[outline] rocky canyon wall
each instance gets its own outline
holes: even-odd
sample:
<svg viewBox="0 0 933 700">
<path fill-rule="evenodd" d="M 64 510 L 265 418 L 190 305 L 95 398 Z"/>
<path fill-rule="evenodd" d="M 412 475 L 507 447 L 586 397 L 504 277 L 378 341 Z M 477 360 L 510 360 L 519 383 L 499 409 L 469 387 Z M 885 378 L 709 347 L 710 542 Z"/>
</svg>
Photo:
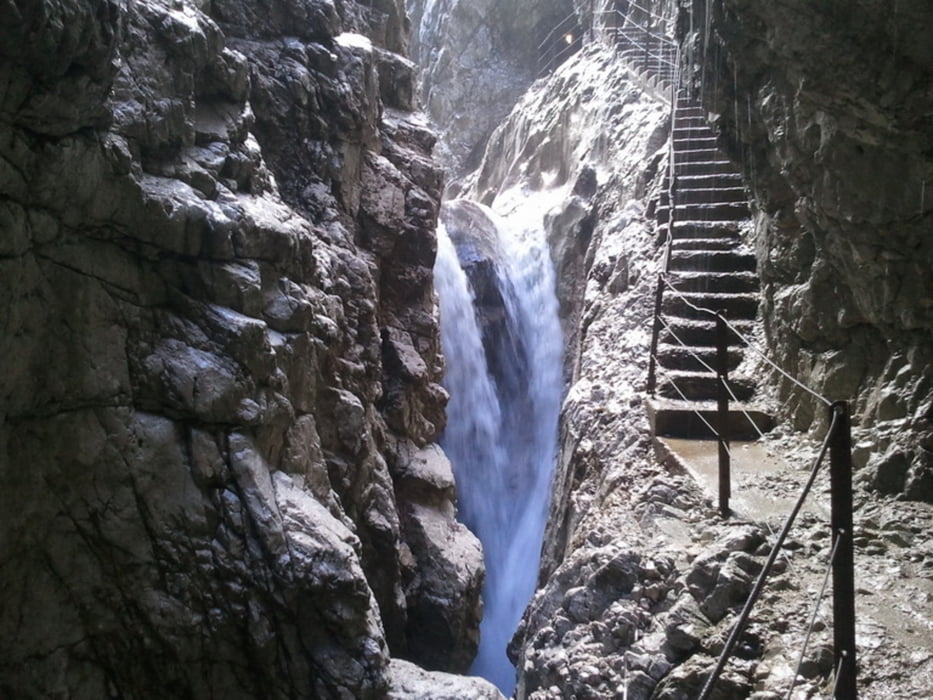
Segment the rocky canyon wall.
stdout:
<svg viewBox="0 0 933 700">
<path fill-rule="evenodd" d="M 643 493 L 632 488 L 635 475 L 649 480 L 664 471 L 648 459 L 647 425 L 638 395 L 644 377 L 656 238 L 645 211 L 662 178 L 669 124 L 667 107 L 643 94 L 610 48 L 593 42 L 528 91 L 489 141 L 481 167 L 467 179 L 468 195 L 504 213 L 528 200 L 540 203 L 540 223 L 547 230 L 556 271 L 567 350 L 568 393 L 561 414 L 560 447 L 545 538 L 539 587 L 509 650 L 520 672 L 516 698 L 620 697 L 625 690 L 625 660 L 634 639 L 650 626 L 650 617 L 633 585 L 650 568 L 658 572 L 658 584 L 677 577 L 672 560 L 649 526 L 641 526 L 634 507 Z M 644 667 L 656 664 L 655 677 L 671 668 L 657 649 L 654 658 L 646 654 Z M 649 697 L 632 687 L 630 697 Z M 643 686 L 649 693 L 658 681 Z"/>
<path fill-rule="evenodd" d="M 0 696 L 9 698 L 408 697 L 434 685 L 458 696 L 494 697 L 489 686 L 454 684 L 389 658 L 403 655 L 431 668 L 465 671 L 475 650 L 483 569 L 478 541 L 456 522 L 450 464 L 433 442 L 444 423 L 445 394 L 438 383 L 442 370 L 432 284 L 436 216 L 444 178 L 430 156 L 435 137 L 414 109 L 415 78 L 401 1 L 287 0 L 29 0 L 0 7 L 0 330 Z"/>
<path fill-rule="evenodd" d="M 509 649 L 520 675 L 515 697 L 539 700 L 575 697 L 681 700 L 698 696 L 797 492 L 818 447 L 796 432 L 825 425 L 822 415 L 785 385 L 778 388 L 789 420 L 764 442 L 763 449 L 789 466 L 778 475 L 758 474 L 749 477 L 764 485 L 766 508 L 724 521 L 698 482 L 655 457 L 643 401 L 658 245 L 651 212 L 666 165 L 667 108 L 641 92 L 612 52 L 591 41 L 548 78 L 532 85 L 488 143 L 479 167 L 464 179 L 463 193 L 504 212 L 523 200 L 539 201 L 541 221 L 550 235 L 568 347 L 568 389 L 561 415 L 560 447 L 539 586 Z M 856 487 L 860 687 L 864 697 L 908 697 L 927 692 L 933 639 L 924 632 L 933 552 L 928 534 L 932 516 L 926 505 L 879 497 L 866 477 Z M 893 335 L 883 343 L 883 356 L 838 335 L 839 348 L 800 351 L 800 339 L 783 327 L 810 312 L 794 304 L 775 311 L 782 296 L 797 294 L 843 314 L 850 312 L 845 288 L 810 287 L 798 204 L 788 204 L 794 230 L 777 228 L 766 198 L 758 215 L 758 233 L 745 241 L 757 248 L 767 294 L 761 307 L 769 351 L 793 373 L 838 399 L 841 391 L 833 382 L 851 370 L 845 354 L 856 354 L 856 372 L 867 358 L 882 370 L 900 353 L 919 360 L 892 382 L 878 380 L 856 409 L 863 413 L 883 396 L 908 413 L 881 427 L 905 431 L 900 444 L 922 448 L 926 373 L 925 350 L 912 331 Z M 826 495 L 830 486 L 824 476 L 817 481 L 818 496 L 809 501 L 714 697 L 765 700 L 782 697 L 795 674 L 813 598 L 823 578 L 829 541 Z M 825 610 L 797 678 L 796 697 L 827 695 L 832 681 L 831 616 Z M 748 4 L 729 19 L 745 33 L 749 46 L 771 36 L 752 17 L 778 10 Z M 720 95 L 732 78 L 709 69 L 705 81 L 723 101 L 713 112 L 727 141 L 730 102 Z M 865 429 L 858 434 L 857 460 L 880 460 L 886 444 Z M 838 213 L 845 222 L 856 216 L 881 182 L 873 180 Z M 757 158 L 776 159 L 780 154 L 762 131 Z M 792 61 L 784 55 L 774 67 L 759 66 L 761 76 L 781 73 Z M 891 244 L 910 266 L 923 263 L 902 252 L 912 248 L 902 240 Z M 764 167 L 745 155 L 749 176 L 763 178 Z M 777 266 L 794 277 L 794 284 L 775 278 Z M 912 274 L 897 272 L 887 282 L 895 286 Z M 787 176 L 775 165 L 772 177 Z M 823 177 L 842 178 L 845 169 Z M 783 231 L 784 248 L 774 238 Z"/>
<path fill-rule="evenodd" d="M 412 53 L 421 70 L 421 94 L 424 107 L 439 130 L 442 139 L 439 154 L 453 177 L 460 177 L 477 166 L 489 135 L 506 117 L 525 90 L 537 77 L 540 65 L 539 47 L 544 43 L 543 51 L 549 50 L 548 36 L 557 25 L 570 16 L 569 28 L 574 29 L 572 1 L 565 0 L 407 0 L 413 28 Z"/>
<path fill-rule="evenodd" d="M 929 195 L 933 174 L 933 91 L 933 51 L 929 39 L 933 10 L 925 3 L 875 1 L 760 3 L 741 0 L 696 1 L 694 27 L 703 27 L 707 3 L 709 7 L 710 41 L 704 50 L 701 30 L 688 37 L 687 20 L 680 22 L 685 37 L 708 61 L 702 95 L 718 119 L 724 143 L 743 164 L 757 204 L 757 249 L 765 296 L 763 312 L 770 347 L 785 369 L 833 400 L 853 400 L 861 445 L 855 454 L 862 477 L 874 490 L 933 501 L 933 354 L 933 198 Z M 825 410 L 784 380 L 778 388 L 784 413 L 801 429 L 826 424 Z"/>
</svg>

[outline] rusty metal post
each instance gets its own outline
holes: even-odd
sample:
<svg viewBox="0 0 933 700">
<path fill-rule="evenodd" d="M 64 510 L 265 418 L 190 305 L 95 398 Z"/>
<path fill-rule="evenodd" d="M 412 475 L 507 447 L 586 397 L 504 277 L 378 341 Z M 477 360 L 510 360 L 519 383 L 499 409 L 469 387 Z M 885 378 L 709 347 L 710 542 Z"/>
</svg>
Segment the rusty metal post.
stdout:
<svg viewBox="0 0 933 700">
<path fill-rule="evenodd" d="M 831 519 L 833 547 L 838 551 L 832 563 L 833 583 L 834 652 L 836 669 L 839 676 L 836 682 L 834 700 L 856 700 L 855 593 L 854 572 L 853 516 L 851 438 L 851 423 L 848 402 L 835 402 L 830 408 L 830 423 L 835 419 L 835 428 L 830 445 Z"/>
<path fill-rule="evenodd" d="M 721 310 L 716 317 L 717 368 L 717 413 L 719 484 L 719 507 L 722 517 L 727 518 L 731 513 L 729 502 L 731 495 L 731 463 L 729 449 L 729 397 L 727 389 L 728 373 L 728 357 L 729 331 Z"/>
<path fill-rule="evenodd" d="M 654 312 L 654 318 L 650 350 L 647 386 L 647 392 L 650 396 L 654 396 L 656 388 L 656 357 L 659 341 L 659 337 L 662 325 L 661 318 L 664 282 L 663 275 L 658 273 L 657 284 Z"/>
</svg>

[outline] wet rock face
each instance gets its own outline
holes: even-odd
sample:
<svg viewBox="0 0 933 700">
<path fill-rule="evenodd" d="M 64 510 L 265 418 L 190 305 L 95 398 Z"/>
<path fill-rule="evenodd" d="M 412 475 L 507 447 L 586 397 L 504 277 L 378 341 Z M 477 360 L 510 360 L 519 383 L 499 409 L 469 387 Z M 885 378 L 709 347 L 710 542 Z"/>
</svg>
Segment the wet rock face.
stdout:
<svg viewBox="0 0 933 700">
<path fill-rule="evenodd" d="M 524 90 L 535 80 L 539 67 L 539 46 L 553 28 L 573 12 L 571 0 L 548 0 L 544 2 L 525 0 L 443 0 L 436 2 L 409 0 L 407 4 L 413 25 L 413 57 L 422 70 L 421 93 L 424 107 L 439 128 L 447 151 L 443 157 L 452 174 L 459 176 L 477 166 L 489 134 L 508 114 Z"/>
<path fill-rule="evenodd" d="M 780 505 L 801 489 L 820 446 L 787 425 L 764 441 L 769 450 L 787 460 L 788 469 L 775 476 L 755 473 L 776 511 L 753 509 L 722 520 L 705 490 L 677 465 L 665 463 L 654 452 L 644 402 L 655 273 L 660 258 L 651 214 L 664 171 L 668 133 L 664 108 L 628 84 L 623 67 L 596 47 L 588 45 L 546 80 L 535 84 L 490 140 L 481 166 L 465 180 L 469 196 L 497 208 L 513 192 L 524 198 L 548 191 L 541 213 L 557 270 L 568 346 L 568 391 L 562 407 L 560 450 L 537 590 L 508 649 L 519 673 L 516 697 L 538 700 L 574 697 L 684 700 L 698 697 L 792 503 Z M 873 697 L 910 697 L 927 692 L 931 641 L 915 620 L 929 621 L 924 605 L 931 563 L 930 506 L 866 493 L 864 482 L 856 485 L 856 553 L 858 588 L 860 694 Z M 729 700 L 786 696 L 813 612 L 811 592 L 822 587 L 831 544 L 828 520 L 828 477 L 823 473 L 777 561 L 754 614 L 713 694 Z M 830 693 L 832 631 L 828 613 L 815 629 L 793 694 L 803 697 Z M 922 408 L 923 372 L 908 368 L 894 351 L 881 360 L 888 383 L 874 385 L 885 414 L 895 417 L 912 395 Z M 813 240 L 798 242 L 789 229 L 784 231 L 789 258 L 772 251 L 769 266 L 796 280 L 791 288 L 771 280 L 773 294 L 784 288 L 809 296 L 810 264 L 821 254 Z M 884 488 L 894 490 L 916 473 L 916 462 L 903 455 L 885 471 Z M 816 358 L 835 371 L 820 386 L 833 395 L 832 382 L 845 376 L 833 362 L 858 349 L 841 346 Z M 749 44 L 771 39 L 763 25 L 744 27 Z M 863 465 L 875 443 L 863 439 L 855 450 Z M 798 402 L 797 409 L 810 424 L 813 408 Z M 778 352 L 792 346 L 774 334 L 771 340 Z M 885 430 L 895 446 L 894 426 L 906 424 L 891 420 Z M 789 211 L 814 202 L 790 198 Z M 891 342 L 910 345 L 912 336 L 904 334 Z M 785 66 L 780 61 L 769 69 L 779 75 Z M 922 446 L 923 431 L 910 437 Z M 780 227 L 758 235 L 778 236 Z M 781 9 L 756 7 L 762 14 Z"/>
<path fill-rule="evenodd" d="M 712 53 L 727 57 L 710 67 L 722 72 L 706 96 L 737 156 L 742 155 L 759 204 L 758 248 L 765 300 L 765 319 L 775 354 L 787 370 L 833 399 L 854 400 L 856 417 L 863 428 L 863 456 L 873 453 L 862 476 L 879 491 L 931 500 L 931 396 L 933 380 L 929 372 L 933 334 L 933 285 L 929 271 L 933 255 L 933 201 L 929 186 L 933 180 L 929 120 L 933 102 L 928 89 L 933 61 L 926 29 L 933 21 L 933 11 L 922 3 L 891 4 L 867 0 L 843 4 L 796 2 L 766 5 L 741 0 L 714 3 Z M 826 425 L 827 415 L 786 383 L 780 391 L 799 428 Z"/>
<path fill-rule="evenodd" d="M 420 657 L 411 615 L 429 603 L 440 618 L 430 661 L 435 668 L 463 668 L 475 645 L 482 566 L 475 538 L 455 523 L 452 484 L 436 478 L 406 476 L 443 426 L 445 398 L 432 291 L 434 228 L 443 180 L 429 155 L 435 138 L 411 109 L 412 65 L 398 53 L 406 44 L 403 7 L 393 0 L 363 7 L 347 0 L 134 2 L 39 1 L 0 9 L 0 62 L 7 87 L 0 102 L 0 275 L 5 296 L 0 315 L 0 349 L 6 366 L 0 380 L 0 587 L 8 604 L 0 607 L 0 694 L 18 697 L 384 697 L 389 653 Z"/>
<path fill-rule="evenodd" d="M 445 202 L 441 211 L 441 218 L 456 249 L 458 259 L 468 278 L 474 298 L 473 302 L 477 320 L 480 325 L 484 352 L 492 375 L 499 382 L 514 382 L 518 384 L 527 381 L 527 368 L 516 373 L 513 358 L 523 356 L 523 338 L 517 337 L 510 331 L 508 306 L 503 296 L 503 285 L 508 284 L 497 224 L 488 210 L 470 200 L 456 199 Z M 511 391 L 500 384 L 500 391 Z M 519 376 L 511 377 L 508 368 Z"/>
</svg>

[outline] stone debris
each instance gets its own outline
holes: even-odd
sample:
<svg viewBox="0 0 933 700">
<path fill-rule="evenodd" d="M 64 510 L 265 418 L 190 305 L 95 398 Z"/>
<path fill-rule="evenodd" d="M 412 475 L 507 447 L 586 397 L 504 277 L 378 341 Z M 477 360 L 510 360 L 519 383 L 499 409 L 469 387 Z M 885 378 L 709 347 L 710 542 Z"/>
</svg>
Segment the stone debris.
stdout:
<svg viewBox="0 0 933 700">
<path fill-rule="evenodd" d="M 421 698 L 425 700 L 505 700 L 504 696 L 490 683 L 482 678 L 427 671 L 409 662 L 399 659 L 393 659 L 389 666 L 389 686 L 386 700 L 408 700 L 414 698 Z"/>
</svg>

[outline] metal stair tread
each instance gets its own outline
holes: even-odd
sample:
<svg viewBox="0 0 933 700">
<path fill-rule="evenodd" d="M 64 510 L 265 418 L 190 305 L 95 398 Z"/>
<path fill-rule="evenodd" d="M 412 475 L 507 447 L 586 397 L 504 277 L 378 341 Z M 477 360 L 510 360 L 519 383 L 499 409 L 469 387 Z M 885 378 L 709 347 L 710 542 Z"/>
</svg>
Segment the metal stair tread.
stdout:
<svg viewBox="0 0 933 700">
<path fill-rule="evenodd" d="M 740 172 L 737 171 L 732 173 L 717 173 L 690 175 L 681 175 L 676 177 L 677 181 L 685 180 L 691 182 L 705 180 L 726 180 L 742 182 L 743 178 Z"/>
<path fill-rule="evenodd" d="M 699 329 L 706 330 L 711 328 L 715 328 L 716 322 L 711 313 L 707 318 L 686 317 L 677 315 L 663 314 L 668 320 L 668 325 L 675 330 L 680 329 Z M 726 319 L 739 330 L 751 329 L 754 324 L 754 319 Z"/>
<path fill-rule="evenodd" d="M 749 299 L 753 299 L 758 300 L 759 294 L 752 292 L 678 292 L 682 296 L 688 298 L 689 301 L 708 299 L 718 300 Z"/>
<path fill-rule="evenodd" d="M 672 238 L 671 245 L 671 251 L 698 251 L 717 252 L 733 250 L 744 250 L 738 238 L 730 236 L 731 237 L 707 238 Z"/>
<path fill-rule="evenodd" d="M 712 194 L 735 193 L 746 196 L 746 189 L 742 186 L 720 187 L 702 187 L 678 186 L 676 189 L 676 194 L 682 194 L 687 192 L 708 193 Z M 691 183 L 685 183 L 688 185 Z"/>
<path fill-rule="evenodd" d="M 688 229 L 720 229 L 727 230 L 731 227 L 735 228 L 731 233 L 737 236 L 737 225 L 740 221 L 733 219 L 727 220 L 676 220 L 674 223 L 674 232 L 681 228 L 685 231 Z"/>
<path fill-rule="evenodd" d="M 695 412 L 694 411 L 717 412 L 717 404 L 715 400 L 687 400 L 662 397 L 653 397 L 647 401 L 653 402 L 658 410 Z M 767 413 L 767 407 L 760 403 L 742 401 L 738 402 L 730 401 L 730 412 L 741 412 L 745 411 Z"/>
</svg>

